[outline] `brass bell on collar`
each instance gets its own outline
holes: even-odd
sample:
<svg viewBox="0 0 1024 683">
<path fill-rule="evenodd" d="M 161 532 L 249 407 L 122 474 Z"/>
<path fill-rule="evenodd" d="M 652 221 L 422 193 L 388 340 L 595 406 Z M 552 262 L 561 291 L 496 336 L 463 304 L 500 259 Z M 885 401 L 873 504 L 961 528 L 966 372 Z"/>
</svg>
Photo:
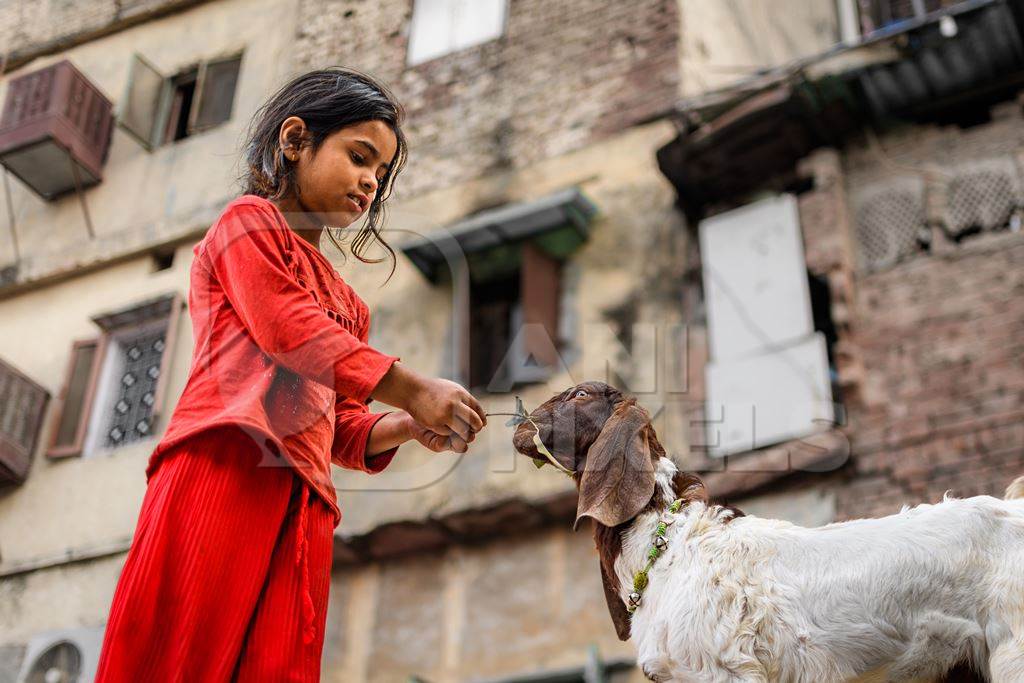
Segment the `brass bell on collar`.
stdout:
<svg viewBox="0 0 1024 683">
<path fill-rule="evenodd" d="M 664 550 L 667 546 L 667 542 L 665 538 L 661 536 L 655 537 L 654 545 L 659 551 Z"/>
<path fill-rule="evenodd" d="M 641 596 L 639 592 L 633 592 L 628 595 L 628 600 L 631 606 L 638 606 L 641 600 Z"/>
</svg>

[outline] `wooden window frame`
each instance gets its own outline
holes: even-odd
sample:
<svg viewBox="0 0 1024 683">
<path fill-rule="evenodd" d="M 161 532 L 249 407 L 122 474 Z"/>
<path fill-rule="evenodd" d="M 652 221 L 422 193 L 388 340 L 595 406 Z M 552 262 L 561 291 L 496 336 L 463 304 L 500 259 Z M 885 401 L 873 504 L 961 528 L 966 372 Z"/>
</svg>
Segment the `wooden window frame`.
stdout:
<svg viewBox="0 0 1024 683">
<path fill-rule="evenodd" d="M 52 423 L 51 432 L 46 453 L 47 457 L 57 459 L 82 455 L 93 410 L 100 378 L 104 368 L 104 363 L 110 344 L 116 342 L 115 337 L 125 326 L 102 331 L 98 337 L 75 340 L 72 344 L 70 357 Z M 59 427 L 75 367 L 75 360 L 78 349 L 86 345 L 96 345 L 96 352 L 91 366 L 73 443 L 65 445 L 56 445 Z M 185 305 L 184 298 L 179 292 L 171 296 L 170 309 L 167 315 L 167 326 L 165 336 L 165 347 L 161 357 L 160 372 L 155 391 L 155 400 L 151 412 L 154 428 L 163 415 L 170 377 L 170 369 L 182 313 Z"/>
<path fill-rule="evenodd" d="M 62 388 L 59 394 L 46 454 L 50 458 L 62 458 L 80 455 L 83 445 L 100 370 L 108 339 L 106 335 L 73 341 Z M 97 346 L 91 365 L 73 442 L 66 445 L 56 445 L 59 429 L 76 366 L 77 353 L 80 348 L 89 345 Z"/>
</svg>

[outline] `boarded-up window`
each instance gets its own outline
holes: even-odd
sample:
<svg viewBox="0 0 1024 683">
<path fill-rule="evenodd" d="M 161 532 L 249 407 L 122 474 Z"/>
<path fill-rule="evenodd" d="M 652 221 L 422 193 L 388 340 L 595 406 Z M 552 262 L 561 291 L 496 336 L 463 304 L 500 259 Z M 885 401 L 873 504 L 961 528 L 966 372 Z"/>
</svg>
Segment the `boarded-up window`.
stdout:
<svg viewBox="0 0 1024 683">
<path fill-rule="evenodd" d="M 197 132 L 220 124 L 230 119 L 241 62 L 241 56 L 207 63 L 201 67 L 199 76 L 198 97 L 192 112 L 193 116 L 191 128 L 192 132 Z"/>
<path fill-rule="evenodd" d="M 412 65 L 498 38 L 504 31 L 507 0 L 416 0 L 410 34 L 408 61 Z"/>
<path fill-rule="evenodd" d="M 708 442 L 712 454 L 719 455 L 748 451 L 820 431 L 834 416 L 825 336 L 815 332 L 796 201 L 791 195 L 758 202 L 705 220 L 700 224 L 700 244 L 708 320 L 711 361 L 706 366 Z"/>
<path fill-rule="evenodd" d="M 62 457 L 78 455 L 81 451 L 86 428 L 86 418 L 89 413 L 99 362 L 101 347 L 103 343 L 101 339 L 79 340 L 73 343 L 65 382 L 60 395 L 55 428 L 48 453 L 49 457 Z"/>
<path fill-rule="evenodd" d="M 4 361 L 0 361 L 0 482 L 20 482 L 24 480 L 31 462 L 43 415 L 49 396 L 45 389 Z"/>
</svg>

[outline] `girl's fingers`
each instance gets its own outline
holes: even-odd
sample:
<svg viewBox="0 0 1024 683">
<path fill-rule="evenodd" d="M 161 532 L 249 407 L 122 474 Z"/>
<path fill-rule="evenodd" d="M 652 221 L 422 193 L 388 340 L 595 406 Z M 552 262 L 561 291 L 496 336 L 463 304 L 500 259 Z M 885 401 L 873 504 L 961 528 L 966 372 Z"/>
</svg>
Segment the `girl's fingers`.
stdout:
<svg viewBox="0 0 1024 683">
<path fill-rule="evenodd" d="M 450 436 L 461 438 L 464 442 L 468 440 L 472 432 L 467 423 L 458 417 L 454 417 L 449 423 L 448 426 L 450 430 Z"/>
<path fill-rule="evenodd" d="M 456 418 L 462 420 L 473 433 L 479 431 L 484 427 L 484 422 L 476 412 L 468 405 L 464 404 L 460 404 L 456 409 Z"/>
<path fill-rule="evenodd" d="M 465 453 L 468 448 L 467 442 L 457 435 L 448 436 L 448 446 L 453 452 L 460 453 Z"/>
<path fill-rule="evenodd" d="M 486 411 L 472 394 L 467 391 L 464 399 L 464 403 L 472 412 L 472 418 L 469 423 L 473 426 L 474 431 L 478 431 L 486 425 Z"/>
</svg>

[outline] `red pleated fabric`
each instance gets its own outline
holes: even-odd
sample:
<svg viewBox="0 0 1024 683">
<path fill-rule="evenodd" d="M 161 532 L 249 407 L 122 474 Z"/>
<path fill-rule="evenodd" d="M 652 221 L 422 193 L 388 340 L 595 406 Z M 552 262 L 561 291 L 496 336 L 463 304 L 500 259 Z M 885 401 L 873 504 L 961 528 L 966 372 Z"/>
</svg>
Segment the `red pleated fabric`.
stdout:
<svg viewBox="0 0 1024 683">
<path fill-rule="evenodd" d="M 282 458 L 270 462 L 248 434 L 234 426 L 206 431 L 166 452 L 148 484 L 135 533 L 112 602 L 96 679 L 97 683 L 178 682 L 308 683 L 319 681 L 332 557 L 334 514 Z"/>
</svg>

